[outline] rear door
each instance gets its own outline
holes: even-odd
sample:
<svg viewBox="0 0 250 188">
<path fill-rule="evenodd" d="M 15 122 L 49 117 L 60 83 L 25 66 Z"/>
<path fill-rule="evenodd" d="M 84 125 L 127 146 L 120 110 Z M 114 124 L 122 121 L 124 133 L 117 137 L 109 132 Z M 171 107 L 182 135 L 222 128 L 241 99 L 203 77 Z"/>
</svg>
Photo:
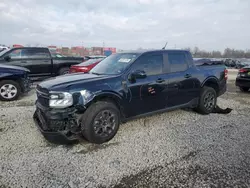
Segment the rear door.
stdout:
<svg viewBox="0 0 250 188">
<path fill-rule="evenodd" d="M 170 51 L 166 53 L 167 58 L 168 74 L 168 86 L 167 88 L 168 92 L 168 97 L 167 106 L 170 107 L 182 105 L 186 104 L 190 102 L 199 96 L 200 87 L 200 83 L 198 79 L 197 78 L 197 71 L 193 70 L 196 69 L 188 62 L 190 61 L 188 56 L 189 55 L 184 52 L 179 51 Z"/>
</svg>

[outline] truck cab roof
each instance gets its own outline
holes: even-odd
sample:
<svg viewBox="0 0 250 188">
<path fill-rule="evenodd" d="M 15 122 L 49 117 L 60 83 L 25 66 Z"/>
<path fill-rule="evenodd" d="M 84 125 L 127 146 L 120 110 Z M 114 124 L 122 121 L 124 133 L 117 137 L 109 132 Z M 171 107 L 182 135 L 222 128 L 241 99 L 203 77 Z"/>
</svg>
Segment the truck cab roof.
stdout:
<svg viewBox="0 0 250 188">
<path fill-rule="evenodd" d="M 186 50 L 174 49 L 160 49 L 158 50 L 131 50 L 119 52 L 117 53 L 132 53 L 141 54 L 153 52 L 185 52 L 185 53 L 190 51 Z"/>
</svg>

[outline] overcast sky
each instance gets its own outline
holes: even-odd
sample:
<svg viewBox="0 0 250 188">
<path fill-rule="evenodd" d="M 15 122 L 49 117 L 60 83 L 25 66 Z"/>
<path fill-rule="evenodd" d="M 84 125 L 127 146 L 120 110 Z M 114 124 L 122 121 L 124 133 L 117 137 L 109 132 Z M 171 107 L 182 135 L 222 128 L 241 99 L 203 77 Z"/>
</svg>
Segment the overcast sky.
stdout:
<svg viewBox="0 0 250 188">
<path fill-rule="evenodd" d="M 215 49 L 222 50 L 227 47 L 242 49 L 250 49 L 250 0 L 0 0 L 0 44 L 3 43 L 7 45 L 14 44 L 33 44 L 38 43 L 46 45 L 73 46 L 77 45 L 92 46 L 102 46 L 104 41 L 105 46 L 114 47 L 121 49 L 154 48 L 161 48 L 167 40 L 169 48 L 174 47 L 180 48 L 197 46 L 202 49 L 210 50 Z"/>
</svg>

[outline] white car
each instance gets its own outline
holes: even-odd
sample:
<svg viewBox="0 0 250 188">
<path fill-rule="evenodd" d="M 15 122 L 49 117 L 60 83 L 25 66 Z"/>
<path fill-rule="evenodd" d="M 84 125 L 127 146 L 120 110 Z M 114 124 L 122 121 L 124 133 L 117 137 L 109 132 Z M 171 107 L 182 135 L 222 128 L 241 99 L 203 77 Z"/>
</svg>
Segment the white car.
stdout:
<svg viewBox="0 0 250 188">
<path fill-rule="evenodd" d="M 10 49 L 8 47 L 4 46 L 0 46 L 0 52 L 4 50 Z"/>
</svg>

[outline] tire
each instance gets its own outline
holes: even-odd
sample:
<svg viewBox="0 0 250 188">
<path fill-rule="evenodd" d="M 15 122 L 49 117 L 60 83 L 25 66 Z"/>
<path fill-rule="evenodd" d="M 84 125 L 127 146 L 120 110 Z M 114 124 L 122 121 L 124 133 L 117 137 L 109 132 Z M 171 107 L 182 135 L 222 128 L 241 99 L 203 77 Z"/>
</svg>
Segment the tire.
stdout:
<svg viewBox="0 0 250 188">
<path fill-rule="evenodd" d="M 214 109 L 217 103 L 217 94 L 215 90 L 213 88 L 204 86 L 202 89 L 201 94 L 199 99 L 199 103 L 196 109 L 195 109 L 198 113 L 203 114 L 210 114 Z M 211 99 L 212 98 L 214 99 Z M 209 100 L 210 99 L 212 100 Z"/>
<path fill-rule="evenodd" d="M 101 144 L 110 140 L 115 136 L 119 128 L 120 122 L 120 112 L 114 103 L 107 101 L 96 101 L 98 102 L 92 104 L 84 113 L 81 117 L 80 119 L 82 132 L 83 136 L 90 142 L 92 143 Z M 109 124 L 103 119 L 107 119 L 105 118 L 100 118 L 105 114 L 104 116 L 109 117 L 110 121 L 114 119 L 111 124 Z M 109 130 L 109 133 L 107 134 L 104 133 L 104 130 Z M 98 124 L 96 125 L 98 126 L 94 126 L 94 123 Z M 106 128 L 111 126 L 113 127 L 111 128 Z M 104 129 L 103 127 L 108 126 Z M 107 112 L 111 112 L 110 114 Z"/>
<path fill-rule="evenodd" d="M 59 71 L 59 75 L 64 75 L 69 73 L 69 69 L 71 68 L 65 67 L 61 68 Z"/>
<path fill-rule="evenodd" d="M 249 89 L 248 87 L 239 87 L 239 88 L 242 92 L 246 92 L 250 90 Z"/>
<path fill-rule="evenodd" d="M 16 81 L 8 80 L 2 80 L 4 81 L 0 81 L 0 100 L 5 101 L 13 101 L 19 98 L 19 97 L 21 93 L 21 89 L 20 85 Z M 8 93 L 5 92 L 9 91 L 8 92 Z"/>
</svg>

